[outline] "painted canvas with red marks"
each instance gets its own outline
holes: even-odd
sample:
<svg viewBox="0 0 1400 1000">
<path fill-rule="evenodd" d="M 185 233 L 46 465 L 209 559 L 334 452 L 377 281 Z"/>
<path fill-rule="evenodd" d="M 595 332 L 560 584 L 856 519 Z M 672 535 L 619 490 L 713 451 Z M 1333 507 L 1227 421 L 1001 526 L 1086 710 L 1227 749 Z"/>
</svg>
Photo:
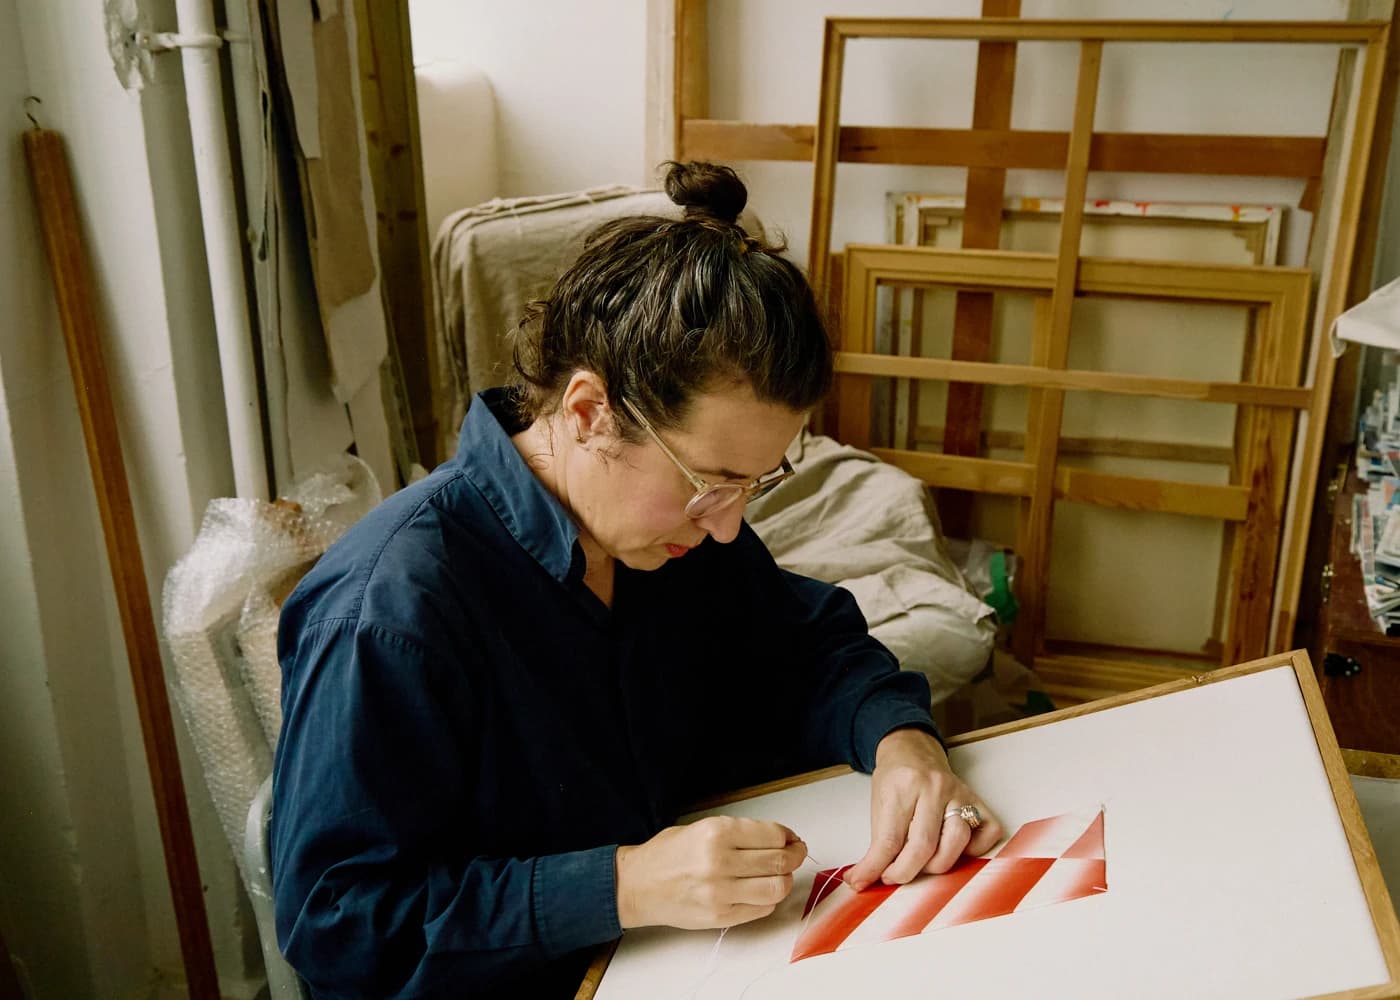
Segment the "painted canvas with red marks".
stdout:
<svg viewBox="0 0 1400 1000">
<path fill-rule="evenodd" d="M 791 955 L 792 962 L 853 947 L 887 941 L 1107 892 L 1103 810 L 1091 814 L 1077 813 L 1027 822 L 996 850 L 983 857 L 962 859 L 946 873 L 922 876 L 904 886 L 875 885 L 857 894 L 840 881 L 848 866 L 823 871 L 817 874 L 804 913 L 804 921 Z"/>
</svg>

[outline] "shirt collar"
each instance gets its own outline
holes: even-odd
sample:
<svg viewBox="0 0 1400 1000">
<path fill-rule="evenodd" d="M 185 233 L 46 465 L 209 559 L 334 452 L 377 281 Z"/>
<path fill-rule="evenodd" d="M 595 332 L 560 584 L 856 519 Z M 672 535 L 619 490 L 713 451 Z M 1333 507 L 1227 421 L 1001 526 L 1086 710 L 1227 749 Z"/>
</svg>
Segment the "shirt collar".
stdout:
<svg viewBox="0 0 1400 1000">
<path fill-rule="evenodd" d="M 562 582 L 572 569 L 579 529 L 563 505 L 539 480 L 513 445 L 510 435 L 522 429 L 509 389 L 495 388 L 478 393 L 462 424 L 457 454 L 452 460 L 487 500 L 511 535 L 547 572 Z"/>
</svg>

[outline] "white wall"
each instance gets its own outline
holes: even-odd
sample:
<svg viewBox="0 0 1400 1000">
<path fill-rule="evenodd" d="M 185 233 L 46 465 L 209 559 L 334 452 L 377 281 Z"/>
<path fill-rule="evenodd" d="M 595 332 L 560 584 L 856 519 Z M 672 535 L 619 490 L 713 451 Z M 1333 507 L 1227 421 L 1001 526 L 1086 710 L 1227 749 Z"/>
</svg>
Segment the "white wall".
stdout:
<svg viewBox="0 0 1400 1000">
<path fill-rule="evenodd" d="M 121 88 L 107 52 L 101 5 L 82 0 L 0 0 L 0 102 L 8 135 L 0 184 L 0 290 L 0 568 L 0 786 L 6 790 L 5 821 L 0 827 L 0 929 L 37 997 L 147 997 L 179 972 L 180 955 L 140 732 L 68 368 L 18 137 L 23 95 L 40 95 L 42 122 L 65 136 L 105 334 L 103 339 L 153 606 L 159 614 L 161 580 L 174 559 L 188 546 L 208 498 L 233 491 L 189 150 L 178 64 L 160 56 L 162 73 L 142 95 Z M 229 861 L 191 755 L 186 755 L 188 786 L 220 969 L 230 996 L 248 992 L 248 948 Z M 150 25 L 174 28 L 171 3 L 155 0 L 142 6 Z"/>
<path fill-rule="evenodd" d="M 531 195 L 608 183 L 650 183 L 654 175 L 644 156 L 646 0 L 617 0 L 587 5 L 551 0 L 505 6 L 474 0 L 411 0 L 415 59 L 459 59 L 483 69 L 497 93 L 501 196 Z M 1099 127 L 1127 130 L 1255 131 L 1261 134 L 1316 134 L 1326 129 L 1336 57 L 1324 47 L 1235 46 L 1183 55 L 1179 48 L 1113 46 L 1102 70 Z M 710 117 L 777 123 L 810 123 L 815 121 L 823 16 L 977 16 L 980 0 L 710 0 Z M 848 123 L 967 127 L 970 115 L 976 44 L 857 41 L 848 50 L 842 119 Z M 1349 0 L 1185 0 L 1147 5 L 1138 0 L 1024 0 L 1021 14 L 1028 18 L 1336 19 L 1348 15 Z M 839 169 L 834 242 L 883 239 L 885 194 L 888 190 L 962 191 L 964 170 L 843 164 Z M 1155 200 L 1297 201 L 1302 182 L 1252 178 L 1188 178 L 1158 175 L 1091 174 L 1090 197 Z M 1075 65 L 1073 46 L 1024 45 L 1020 51 L 1013 125 L 1023 128 L 1067 128 L 1072 107 Z M 805 262 L 811 191 L 811 167 L 803 163 L 739 164 L 759 216 L 787 234 L 796 258 Z M 1059 174 L 1011 171 L 1007 189 L 1015 194 L 1054 196 L 1063 190 Z"/>
<path fill-rule="evenodd" d="M 611 184 L 644 184 L 649 178 L 643 166 L 644 83 L 646 48 L 646 0 L 596 0 L 586 3 L 556 0 L 502 3 L 485 0 L 410 0 L 414 61 L 460 60 L 483 71 L 490 80 L 497 105 L 497 148 L 500 154 L 498 196 L 509 197 L 565 191 Z"/>
</svg>

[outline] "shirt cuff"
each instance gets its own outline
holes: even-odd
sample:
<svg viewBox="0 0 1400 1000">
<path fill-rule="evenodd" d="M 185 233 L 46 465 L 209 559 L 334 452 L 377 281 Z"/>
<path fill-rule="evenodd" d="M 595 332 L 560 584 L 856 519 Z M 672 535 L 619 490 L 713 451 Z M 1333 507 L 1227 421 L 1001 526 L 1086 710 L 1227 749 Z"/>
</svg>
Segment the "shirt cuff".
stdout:
<svg viewBox="0 0 1400 1000">
<path fill-rule="evenodd" d="M 942 744 L 942 739 L 927 710 L 903 700 L 868 700 L 858 711 L 854 720 L 853 741 L 859 770 L 869 774 L 874 771 L 877 747 L 881 740 L 893 730 L 903 728 L 916 728 L 928 733 Z"/>
<path fill-rule="evenodd" d="M 616 870 L 615 865 L 616 845 L 547 856 L 536 859 L 532 903 L 541 943 L 551 958 L 618 938 L 622 933 L 617 912 Z"/>
</svg>

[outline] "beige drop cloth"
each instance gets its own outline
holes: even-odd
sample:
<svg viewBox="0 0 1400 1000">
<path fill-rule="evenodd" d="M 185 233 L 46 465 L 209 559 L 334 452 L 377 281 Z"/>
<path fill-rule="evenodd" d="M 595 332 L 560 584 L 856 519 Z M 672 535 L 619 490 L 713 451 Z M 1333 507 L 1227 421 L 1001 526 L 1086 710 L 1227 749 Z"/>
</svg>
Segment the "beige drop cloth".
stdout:
<svg viewBox="0 0 1400 1000">
<path fill-rule="evenodd" d="M 804 431 L 789 448 L 788 457 L 798 474 L 770 494 L 749 505 L 745 516 L 784 568 L 847 588 L 857 600 L 873 635 L 894 652 L 904 669 L 917 670 L 928 678 L 935 704 L 969 681 L 985 667 L 995 638 L 994 612 L 971 592 L 944 546 L 935 510 L 922 483 L 902 470 L 882 462 L 870 454 Z"/>
<path fill-rule="evenodd" d="M 443 372 L 434 396 L 441 401 L 439 455 L 455 453 L 456 436 L 471 397 L 481 390 L 505 383 L 511 375 L 511 357 L 507 334 L 518 324 L 524 305 L 547 294 L 556 279 L 575 261 L 587 232 L 604 221 L 624 215 L 679 216 L 680 210 L 663 192 L 616 186 L 573 193 L 488 202 L 450 214 L 439 229 L 432 250 L 436 334 Z"/>
</svg>

